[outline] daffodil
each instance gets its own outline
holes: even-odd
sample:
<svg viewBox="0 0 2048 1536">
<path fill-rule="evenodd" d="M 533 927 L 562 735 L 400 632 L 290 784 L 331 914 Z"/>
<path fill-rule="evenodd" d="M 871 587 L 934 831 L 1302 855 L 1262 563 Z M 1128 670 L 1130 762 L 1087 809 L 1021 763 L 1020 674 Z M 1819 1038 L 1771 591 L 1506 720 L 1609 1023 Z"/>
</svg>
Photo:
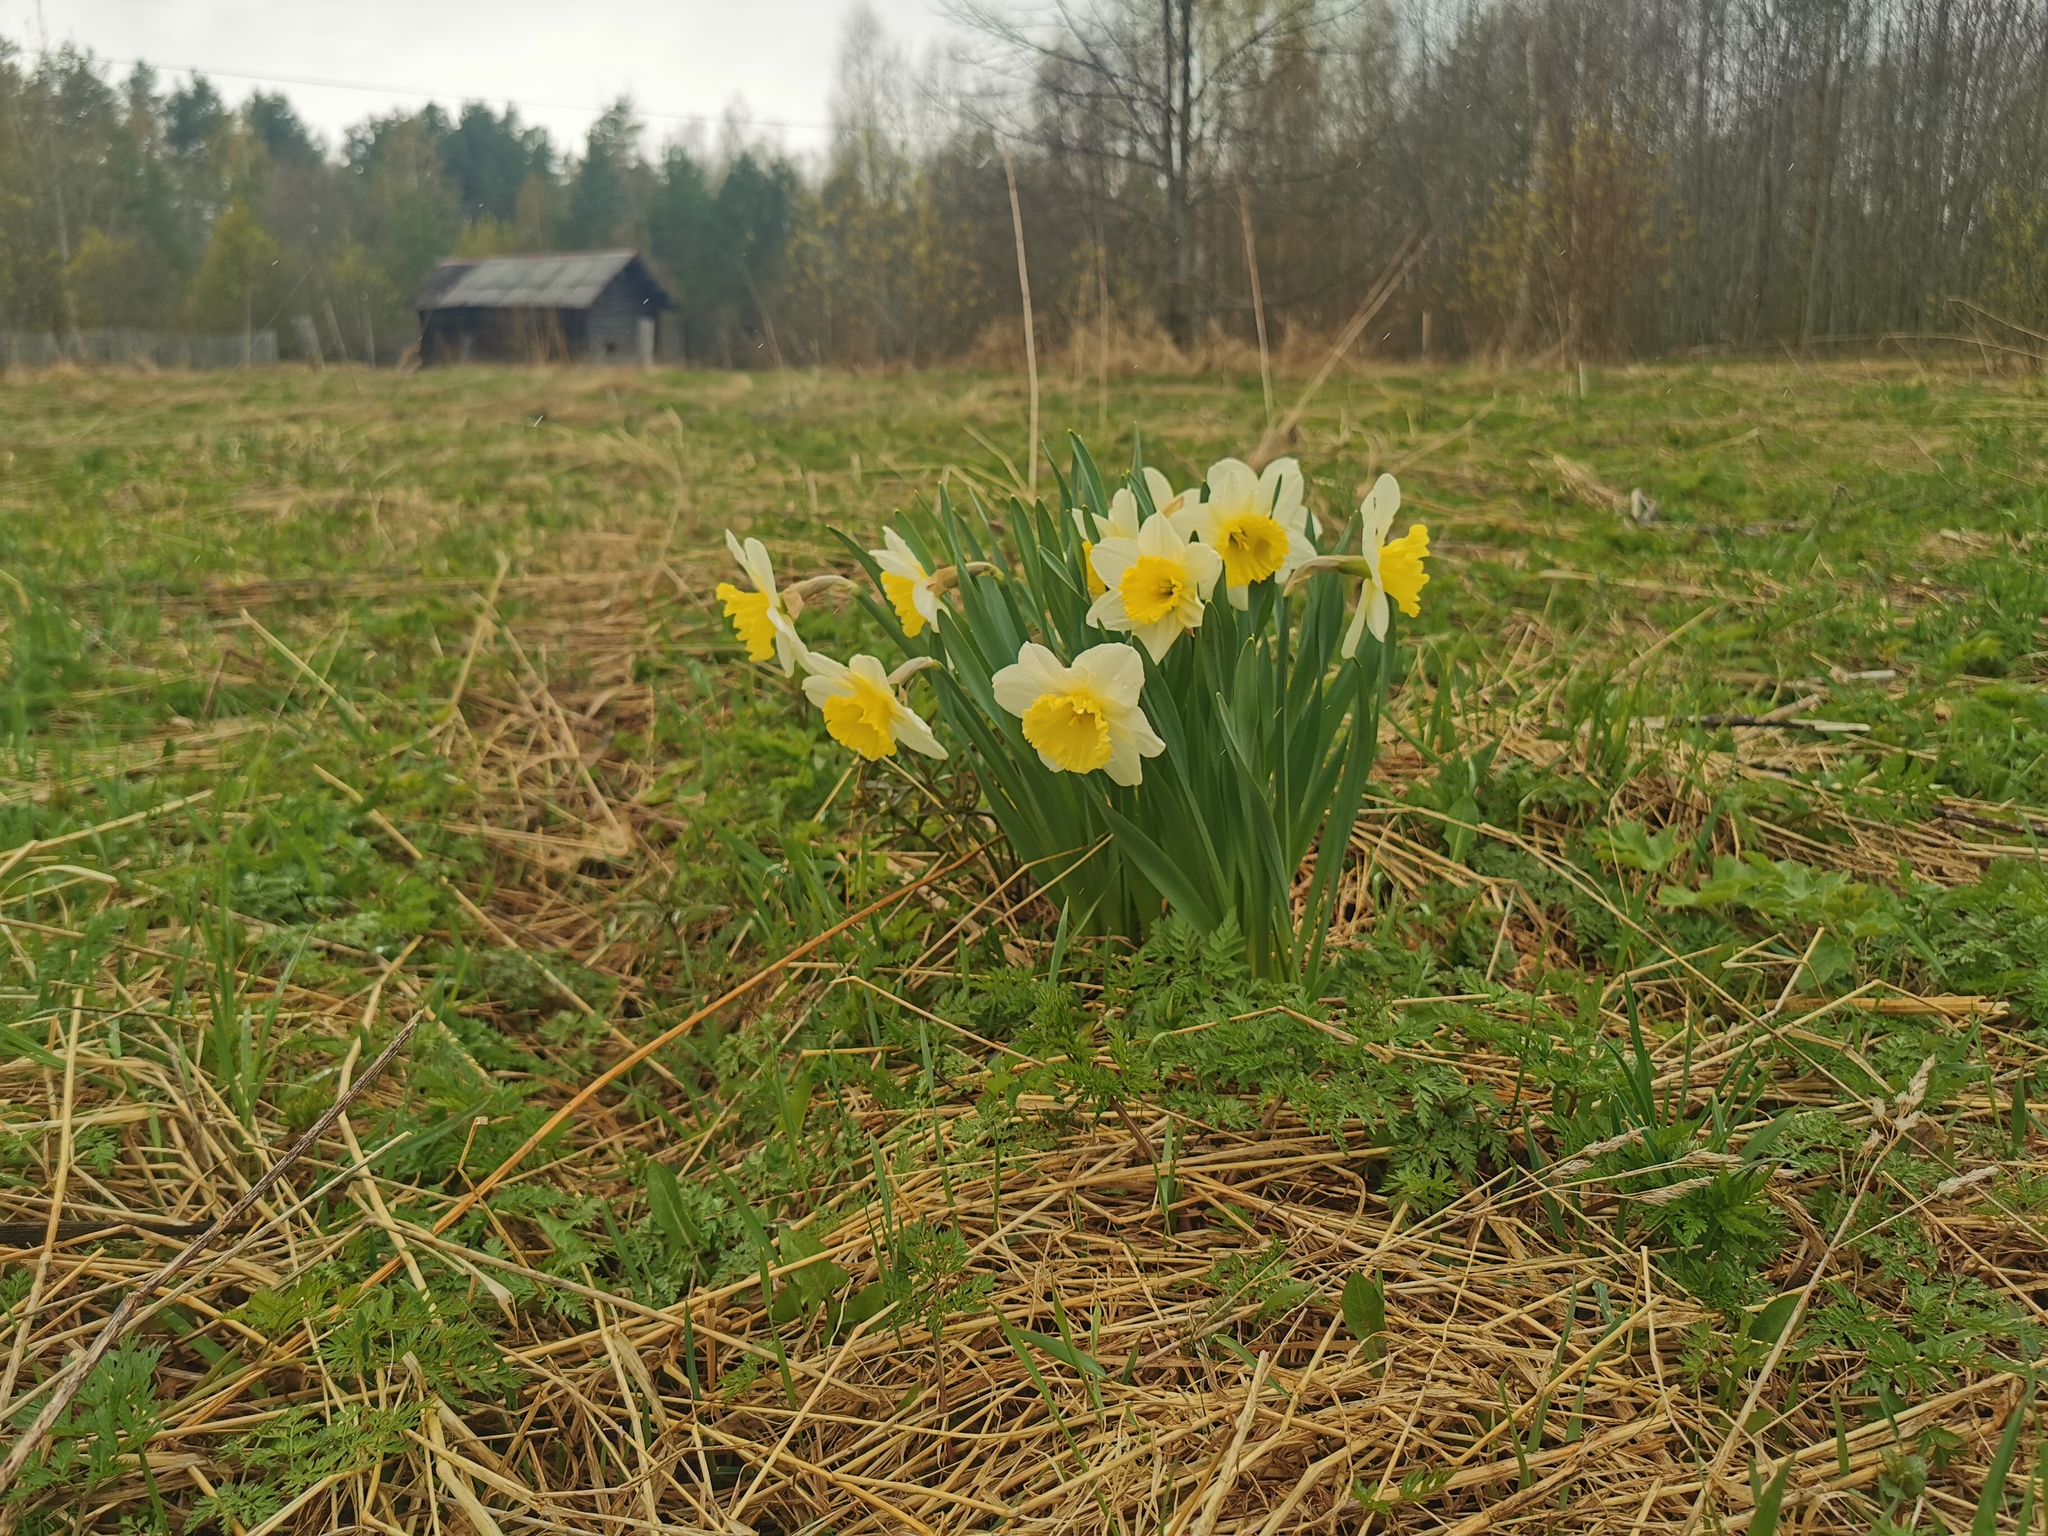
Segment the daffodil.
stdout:
<svg viewBox="0 0 2048 1536">
<path fill-rule="evenodd" d="M 885 548 L 869 551 L 880 570 L 882 587 L 898 616 L 906 636 L 915 638 L 928 624 L 936 625 L 939 614 L 940 574 L 950 574 L 950 568 L 942 568 L 940 573 L 928 571 L 906 541 L 891 527 L 884 527 Z"/>
<path fill-rule="evenodd" d="M 793 617 L 777 588 L 771 561 L 760 539 L 748 537 L 743 546 L 729 529 L 726 533 L 727 548 L 755 588 L 750 593 L 728 582 L 720 582 L 715 590 L 739 639 L 746 645 L 749 659 L 758 663 L 777 658 L 784 676 L 791 676 L 804 649 L 798 637 Z"/>
<path fill-rule="evenodd" d="M 1223 559 L 1212 547 L 1189 541 L 1167 515 L 1148 518 L 1133 536 L 1105 537 L 1090 553 L 1090 570 L 1104 588 L 1086 616 L 1092 625 L 1135 635 L 1157 663 L 1181 634 L 1200 627 L 1206 603 L 1223 568 Z"/>
<path fill-rule="evenodd" d="M 1165 751 L 1138 702 L 1145 681 L 1142 657 L 1129 645 L 1111 642 L 1082 652 L 1069 667 L 1062 665 L 1051 651 L 1035 643 L 1024 644 L 1015 663 L 996 672 L 991 679 L 995 699 L 1003 709 L 1021 718 L 1024 737 L 1052 771 L 1082 773 L 1103 769 L 1116 784 L 1133 787 L 1142 781 L 1142 759 Z"/>
<path fill-rule="evenodd" d="M 1124 485 L 1113 494 L 1108 516 L 1092 518 L 1094 539 L 1090 539 L 1090 519 L 1079 509 L 1074 509 L 1073 518 L 1082 535 L 1082 559 L 1090 597 L 1101 597 L 1106 588 L 1091 559 L 1097 542 L 1116 538 L 1135 539 L 1138 535 L 1141 517 L 1138 501 L 1132 489 Z M 1197 499 L 1194 488 L 1175 494 L 1165 474 L 1150 466 L 1145 466 L 1143 472 L 1155 514 L 1170 517 Z"/>
<path fill-rule="evenodd" d="M 1095 547 L 1093 542 L 1084 538 L 1081 547 L 1082 561 L 1088 594 L 1092 598 L 1100 598 L 1107 589 L 1093 563 L 1093 552 Z"/>
<path fill-rule="evenodd" d="M 1364 631 L 1369 627 L 1376 640 L 1385 641 L 1392 603 L 1410 618 L 1420 616 L 1420 592 L 1430 579 L 1422 564 L 1429 554 L 1427 526 L 1413 523 L 1405 535 L 1389 541 L 1387 535 L 1401 503 L 1398 483 L 1391 474 L 1381 474 L 1362 502 L 1362 554 L 1355 557 L 1317 557 L 1300 565 L 1288 587 L 1291 591 L 1310 576 L 1326 570 L 1361 577 L 1365 587 L 1339 650 L 1346 659 L 1355 655 Z"/>
<path fill-rule="evenodd" d="M 1296 567 L 1316 553 L 1307 536 L 1307 510 L 1303 500 L 1303 478 L 1298 463 L 1292 458 L 1275 459 L 1260 475 L 1234 457 L 1212 465 L 1207 476 L 1208 497 L 1198 504 L 1183 499 L 1173 516 L 1183 532 L 1197 536 L 1221 555 L 1229 600 L 1240 609 L 1248 608 L 1250 584 L 1273 577 L 1284 583 Z"/>
<path fill-rule="evenodd" d="M 948 756 L 945 747 L 937 741 L 926 722 L 900 700 L 895 688 L 929 659 L 920 658 L 894 675 L 885 673 L 878 659 L 859 653 L 845 664 L 806 649 L 800 658 L 807 675 L 802 686 L 807 698 L 822 710 L 830 736 L 871 762 L 895 753 L 899 743 L 934 759 Z"/>
</svg>

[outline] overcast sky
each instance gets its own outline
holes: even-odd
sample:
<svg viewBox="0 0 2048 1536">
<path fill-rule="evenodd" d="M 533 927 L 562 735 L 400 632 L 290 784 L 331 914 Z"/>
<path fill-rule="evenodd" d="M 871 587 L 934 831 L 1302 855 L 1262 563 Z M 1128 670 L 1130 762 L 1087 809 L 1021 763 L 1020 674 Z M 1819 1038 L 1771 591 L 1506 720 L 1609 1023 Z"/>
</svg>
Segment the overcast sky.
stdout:
<svg viewBox="0 0 2048 1536">
<path fill-rule="evenodd" d="M 30 51 L 70 41 L 91 49 L 123 76 L 131 60 L 143 59 L 179 80 L 196 66 L 232 104 L 255 89 L 282 90 L 333 148 L 345 126 L 370 114 L 437 100 L 452 106 L 466 99 L 518 103 L 523 120 L 547 125 L 562 147 L 577 147 L 594 115 L 622 93 L 632 95 L 656 144 L 697 116 L 715 125 L 737 104 L 771 136 L 797 151 L 821 145 L 839 42 L 851 0 L 336 0 L 0 0 L 0 36 Z M 932 0 L 868 0 L 890 34 L 918 54 L 944 30 Z"/>
</svg>

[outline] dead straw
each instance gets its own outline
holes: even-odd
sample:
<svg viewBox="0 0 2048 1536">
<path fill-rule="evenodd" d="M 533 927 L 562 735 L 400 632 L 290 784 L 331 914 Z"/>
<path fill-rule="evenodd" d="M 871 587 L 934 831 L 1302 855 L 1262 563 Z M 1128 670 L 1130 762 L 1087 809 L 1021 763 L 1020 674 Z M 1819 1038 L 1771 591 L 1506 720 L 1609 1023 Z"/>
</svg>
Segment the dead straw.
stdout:
<svg viewBox="0 0 2048 1536">
<path fill-rule="evenodd" d="M 1029 426 L 1027 438 L 1027 492 L 1035 495 L 1037 464 L 1040 446 L 1040 396 L 1034 319 L 1019 196 L 1012 154 L 1006 149 L 1003 154 L 1013 225 L 1022 310 L 1025 349 L 1029 390 Z"/>
<path fill-rule="evenodd" d="M 1254 224 L 1251 213 L 1248 189 L 1241 182 L 1238 189 L 1238 203 L 1258 346 L 1266 431 L 1270 434 L 1274 425 L 1274 390 L 1266 319 L 1261 289 Z"/>
<path fill-rule="evenodd" d="M 424 1014 L 414 1014 L 356 1080 L 320 1116 L 211 1226 L 158 1268 L 130 1288 L 97 1331 L 91 1344 L 52 1380 L 45 1403 L 29 1426 L 19 1435 L 0 1468 L 0 1492 L 4 1492 L 78 1394 L 95 1366 L 124 1336 L 146 1302 L 171 1279 L 191 1264 L 271 1190 L 291 1167 L 317 1144 L 365 1093 L 408 1042 Z"/>
</svg>

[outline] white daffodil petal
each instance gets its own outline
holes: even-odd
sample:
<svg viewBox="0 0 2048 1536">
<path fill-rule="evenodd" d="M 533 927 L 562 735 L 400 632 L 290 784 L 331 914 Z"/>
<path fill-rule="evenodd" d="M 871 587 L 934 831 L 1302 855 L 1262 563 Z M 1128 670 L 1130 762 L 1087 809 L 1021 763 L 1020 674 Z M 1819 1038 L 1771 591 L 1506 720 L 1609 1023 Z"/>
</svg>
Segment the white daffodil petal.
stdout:
<svg viewBox="0 0 2048 1536">
<path fill-rule="evenodd" d="M 1178 559 L 1186 546 L 1186 539 L 1173 526 L 1170 519 L 1156 517 L 1146 522 L 1135 539 L 1135 555 Z"/>
<path fill-rule="evenodd" d="M 849 668 L 835 659 L 818 652 L 806 650 L 803 659 L 804 670 L 811 675 L 806 681 L 807 690 L 811 681 L 815 680 L 834 685 L 844 684 Z"/>
<path fill-rule="evenodd" d="M 1288 528 L 1288 551 L 1281 568 L 1275 575 L 1275 579 L 1284 584 L 1288 576 L 1304 562 L 1315 557 L 1317 551 L 1301 529 Z"/>
<path fill-rule="evenodd" d="M 725 532 L 725 542 L 731 556 L 758 591 L 764 590 L 761 586 L 757 569 L 749 557 L 753 550 L 762 548 L 758 540 L 749 539 L 744 546 L 732 531 L 728 528 Z"/>
<path fill-rule="evenodd" d="M 902 744 L 923 755 L 937 759 L 945 759 L 948 754 L 946 749 L 936 738 L 927 722 L 907 706 L 899 702 L 894 710 L 893 719 L 895 734 Z"/>
<path fill-rule="evenodd" d="M 1107 588 L 1114 590 L 1126 572 L 1143 553 L 1138 537 L 1105 537 L 1093 547 L 1090 557 L 1090 563 L 1098 578 Z"/>
<path fill-rule="evenodd" d="M 776 618 L 780 620 L 776 625 L 776 646 L 778 663 L 784 677 L 792 676 L 798 665 L 810 653 L 785 618 L 777 613 Z"/>
<path fill-rule="evenodd" d="M 1373 550 L 1383 543 L 1400 506 L 1399 484 L 1393 475 L 1383 473 L 1377 478 L 1361 504 L 1363 527 L 1363 548 Z"/>
<path fill-rule="evenodd" d="M 1148 491 L 1153 497 L 1155 508 L 1162 515 L 1174 518 L 1199 502 L 1199 487 L 1191 487 L 1176 493 L 1164 475 L 1148 466 L 1145 471 Z"/>
<path fill-rule="evenodd" d="M 882 571 L 915 581 L 926 578 L 929 573 L 903 538 L 892 527 L 884 527 L 885 548 L 868 551 Z"/>
<path fill-rule="evenodd" d="M 1142 711 L 1134 708 L 1116 712 L 1110 723 L 1110 757 L 1103 769 L 1114 782 L 1125 787 L 1134 787 L 1142 783 L 1142 759 L 1161 755 L 1165 749 L 1163 741 L 1154 733 Z"/>
<path fill-rule="evenodd" d="M 1258 477 L 1245 462 L 1234 458 L 1226 458 L 1211 465 L 1206 478 L 1209 493 L 1204 505 L 1211 508 L 1218 517 L 1257 510 Z"/>
<path fill-rule="evenodd" d="M 1135 496 L 1128 486 L 1117 490 L 1112 497 L 1108 518 L 1096 518 L 1096 535 L 1098 542 L 1116 538 L 1131 539 L 1136 537 L 1140 526 L 1140 512 Z"/>
<path fill-rule="evenodd" d="M 1139 640 L 1155 663 L 1161 662 L 1176 639 L 1188 628 L 1177 614 L 1151 624 L 1131 626 L 1130 632 Z"/>
<path fill-rule="evenodd" d="M 1369 606 L 1368 625 L 1377 640 L 1384 641 L 1387 631 L 1390 614 L 1389 601 L 1386 593 L 1375 580 L 1364 597 Z"/>
<path fill-rule="evenodd" d="M 1298 462 L 1292 456 L 1273 460 L 1260 475 L 1258 485 L 1259 504 L 1277 521 L 1291 528 L 1301 527 L 1305 519 L 1305 508 L 1303 500 L 1304 479 Z"/>
<path fill-rule="evenodd" d="M 1048 649 L 1034 642 L 1027 642 L 1021 648 L 1015 663 L 996 672 L 991 678 L 992 690 L 998 704 L 1008 712 L 1021 716 L 1030 705 L 1046 693 L 1063 691 L 1070 686 L 1070 673 Z"/>
<path fill-rule="evenodd" d="M 886 549 L 869 551 L 879 570 L 887 574 L 894 575 L 913 581 L 922 580 L 927 574 L 919 563 L 913 558 Z"/>
<path fill-rule="evenodd" d="M 1109 587 L 1090 607 L 1085 617 L 1086 621 L 1091 627 L 1121 629 L 1128 625 L 1128 617 L 1120 587 Z"/>
<path fill-rule="evenodd" d="M 741 563 L 758 591 L 773 594 L 777 591 L 772 562 L 762 542 L 757 538 L 750 537 L 745 541 L 741 555 Z"/>
<path fill-rule="evenodd" d="M 1340 646 L 1340 655 L 1347 660 L 1352 659 L 1356 654 L 1362 639 L 1369 612 L 1369 593 L 1361 593 L 1361 599 L 1354 611 Z"/>
<path fill-rule="evenodd" d="M 1110 758 L 1104 765 L 1103 771 L 1117 784 L 1124 787 L 1136 787 L 1142 783 L 1142 759 L 1134 741 L 1130 737 L 1112 734 Z"/>
<path fill-rule="evenodd" d="M 1090 648 L 1077 656 L 1071 669 L 1066 669 L 1073 678 L 1092 688 L 1107 701 L 1122 708 L 1136 708 L 1144 683 L 1144 667 L 1138 652 L 1128 645 L 1109 643 Z"/>
</svg>

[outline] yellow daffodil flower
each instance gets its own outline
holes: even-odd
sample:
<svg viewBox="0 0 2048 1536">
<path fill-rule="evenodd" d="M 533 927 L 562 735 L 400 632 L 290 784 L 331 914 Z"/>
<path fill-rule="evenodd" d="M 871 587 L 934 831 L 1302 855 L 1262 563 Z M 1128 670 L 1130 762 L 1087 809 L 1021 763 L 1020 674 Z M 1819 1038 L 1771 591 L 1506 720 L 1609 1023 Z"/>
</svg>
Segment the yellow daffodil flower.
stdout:
<svg viewBox="0 0 2048 1536">
<path fill-rule="evenodd" d="M 1386 539 L 1400 504 L 1399 486 L 1393 475 L 1381 474 L 1362 502 L 1362 554 L 1355 557 L 1315 557 L 1298 567 L 1288 587 L 1290 592 L 1311 576 L 1325 570 L 1362 578 L 1365 586 L 1340 648 L 1345 659 L 1355 656 L 1364 631 L 1369 628 L 1376 640 L 1385 641 L 1390 615 L 1390 601 L 1410 618 L 1420 616 L 1420 592 L 1430 579 L 1422 564 L 1429 554 L 1428 533 L 1425 525 L 1415 524 L 1400 539 Z"/>
<path fill-rule="evenodd" d="M 822 710 L 830 736 L 871 762 L 895 753 L 899 743 L 932 758 L 944 758 L 948 754 L 932 733 L 928 724 L 900 700 L 894 688 L 917 666 L 901 669 L 897 675 L 886 674 L 877 658 L 857 653 L 847 665 L 807 649 L 800 658 L 808 675 L 802 684 L 806 697 Z"/>
<path fill-rule="evenodd" d="M 1341 650 L 1347 659 L 1356 653 L 1362 624 L 1370 628 L 1376 640 L 1384 640 L 1388 626 L 1390 598 L 1408 618 L 1419 617 L 1421 589 L 1430 579 L 1422 566 L 1429 553 L 1427 526 L 1415 523 L 1403 537 L 1390 541 L 1386 538 L 1401 502 L 1398 483 L 1391 474 L 1381 474 L 1361 504 L 1363 527 L 1361 545 L 1367 568 L 1365 589 Z"/>
<path fill-rule="evenodd" d="M 936 625 L 940 610 L 938 598 L 941 574 L 949 573 L 950 568 L 944 568 L 938 573 L 928 571 L 904 539 L 891 527 L 884 527 L 885 548 L 868 551 L 880 569 L 882 587 L 898 616 L 906 636 L 916 637 L 927 624 Z"/>
<path fill-rule="evenodd" d="M 1073 511 L 1074 520 L 1082 535 L 1082 558 L 1089 594 L 1093 598 L 1102 596 L 1106 588 L 1093 563 L 1092 556 L 1098 542 L 1116 538 L 1135 539 L 1139 534 L 1140 512 L 1135 493 L 1126 485 L 1112 495 L 1109 516 L 1092 518 L 1094 539 L 1090 538 L 1089 518 L 1079 508 Z M 1153 467 L 1145 466 L 1143 472 L 1155 512 L 1170 517 L 1198 499 L 1193 488 L 1176 494 L 1165 475 Z"/>
<path fill-rule="evenodd" d="M 1307 510 L 1303 500 L 1304 478 L 1294 458 L 1276 459 L 1259 475 L 1243 462 L 1232 457 L 1212 465 L 1207 476 L 1208 498 L 1198 504 L 1183 499 L 1172 516 L 1183 532 L 1198 537 L 1222 556 L 1229 600 L 1238 609 L 1248 608 L 1250 584 L 1272 577 L 1284 583 L 1298 565 L 1316 554 L 1307 536 Z"/>
<path fill-rule="evenodd" d="M 743 546 L 729 529 L 726 533 L 727 548 L 755 588 L 749 593 L 727 582 L 720 582 L 715 591 L 751 661 L 762 662 L 776 658 L 785 676 L 791 676 L 803 651 L 790 610 L 777 590 L 772 564 L 760 539 L 748 537 Z"/>
<path fill-rule="evenodd" d="M 1106 536 L 1090 553 L 1090 570 L 1103 589 L 1086 616 L 1092 625 L 1135 635 L 1157 663 L 1181 634 L 1201 626 L 1205 605 L 1223 568 L 1223 558 L 1211 547 L 1189 541 L 1168 515 L 1148 518 L 1133 536 Z"/>
<path fill-rule="evenodd" d="M 1158 756 L 1165 749 L 1138 703 L 1144 682 L 1143 660 L 1135 649 L 1122 643 L 1101 644 L 1081 653 L 1069 668 L 1041 644 L 1025 643 L 1015 663 L 996 672 L 991 680 L 997 704 L 1022 720 L 1023 735 L 1049 769 L 1058 772 L 1085 773 L 1103 769 L 1116 784 L 1136 787 L 1142 780 L 1142 758 Z"/>
</svg>

